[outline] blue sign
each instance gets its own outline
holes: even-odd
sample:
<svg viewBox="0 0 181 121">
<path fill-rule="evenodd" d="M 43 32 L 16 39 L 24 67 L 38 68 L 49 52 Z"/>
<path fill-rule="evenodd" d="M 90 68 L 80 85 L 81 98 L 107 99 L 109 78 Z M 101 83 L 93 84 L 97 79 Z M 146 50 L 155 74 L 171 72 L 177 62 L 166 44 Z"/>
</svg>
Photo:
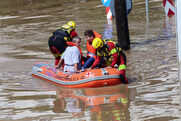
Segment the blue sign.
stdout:
<svg viewBox="0 0 181 121">
<path fill-rule="evenodd" d="M 110 5 L 111 0 L 101 0 L 104 6 L 109 7 Z"/>
</svg>

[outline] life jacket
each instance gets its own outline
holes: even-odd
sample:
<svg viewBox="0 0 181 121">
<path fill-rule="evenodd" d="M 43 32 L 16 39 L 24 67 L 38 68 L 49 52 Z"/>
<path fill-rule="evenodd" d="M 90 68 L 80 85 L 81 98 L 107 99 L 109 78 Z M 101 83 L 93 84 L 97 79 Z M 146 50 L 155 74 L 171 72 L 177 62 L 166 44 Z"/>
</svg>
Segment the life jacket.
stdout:
<svg viewBox="0 0 181 121">
<path fill-rule="evenodd" d="M 91 44 L 88 43 L 90 42 L 87 42 L 87 58 L 94 57 L 92 58 L 96 58 L 96 48 L 95 50 Z"/>
<path fill-rule="evenodd" d="M 83 66 L 84 63 L 82 53 L 82 51 L 80 47 L 75 44 L 71 42 L 67 42 L 65 43 L 69 46 L 75 46 L 79 49 L 81 56 L 81 62 Z"/>
<path fill-rule="evenodd" d="M 97 54 L 96 53 L 96 49 L 93 48 L 92 44 L 89 44 L 89 42 L 87 42 L 87 58 L 93 57 L 95 59 Z M 95 38 L 100 38 L 101 40 L 102 36 L 103 35 L 101 35 L 95 31 L 93 29 L 93 32 L 95 36 Z"/>
<path fill-rule="evenodd" d="M 51 36 L 54 36 L 62 38 L 67 42 L 69 41 L 73 41 L 72 40 L 71 34 L 70 34 L 73 29 L 73 27 L 66 24 L 62 26 L 52 33 Z"/>
<path fill-rule="evenodd" d="M 95 31 L 93 29 L 93 32 L 95 36 L 95 38 L 100 38 L 101 40 L 102 36 L 103 35 L 101 35 Z"/>
</svg>

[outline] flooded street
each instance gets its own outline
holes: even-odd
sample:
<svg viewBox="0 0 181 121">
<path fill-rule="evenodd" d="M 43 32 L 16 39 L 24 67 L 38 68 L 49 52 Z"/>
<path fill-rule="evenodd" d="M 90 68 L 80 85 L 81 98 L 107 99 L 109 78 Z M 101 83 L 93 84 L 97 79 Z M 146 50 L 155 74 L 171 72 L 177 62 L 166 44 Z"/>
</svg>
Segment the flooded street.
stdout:
<svg viewBox="0 0 181 121">
<path fill-rule="evenodd" d="M 163 5 L 162 0 L 149 0 L 149 12 L 145 12 L 145 0 L 133 0 L 133 6 L 128 18 L 131 45 L 131 49 L 124 51 L 127 57 L 127 76 L 130 84 L 126 85 L 120 85 L 109 87 L 85 89 L 71 89 L 57 86 L 31 76 L 31 69 L 34 63 L 40 61 L 54 63 L 54 58 L 48 47 L 48 39 L 51 33 L 59 27 L 71 20 L 76 22 L 76 31 L 83 41 L 81 47 L 86 54 L 86 42 L 83 34 L 86 29 L 93 29 L 97 32 L 104 35 L 105 31 L 111 31 L 113 39 L 117 40 L 115 22 L 113 19 L 113 26 L 108 26 L 106 18 L 106 8 L 102 5 L 101 0 L 0 0 L 0 78 L 0 121 L 89 121 L 180 121 L 180 106 L 179 108 L 180 98 L 178 72 L 175 17 L 170 18 L 166 17 Z"/>
</svg>

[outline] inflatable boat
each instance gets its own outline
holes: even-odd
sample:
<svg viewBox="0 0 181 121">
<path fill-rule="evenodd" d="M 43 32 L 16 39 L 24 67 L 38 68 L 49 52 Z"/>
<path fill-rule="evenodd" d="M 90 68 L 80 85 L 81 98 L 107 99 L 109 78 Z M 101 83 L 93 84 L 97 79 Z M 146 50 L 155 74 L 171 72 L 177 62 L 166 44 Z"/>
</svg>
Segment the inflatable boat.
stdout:
<svg viewBox="0 0 181 121">
<path fill-rule="evenodd" d="M 121 82 L 119 74 L 117 69 L 115 68 L 103 68 L 87 70 L 76 73 L 72 73 L 64 72 L 64 71 L 60 69 L 56 69 L 55 66 L 48 64 L 50 63 L 42 62 L 38 62 L 34 64 L 32 68 L 32 76 L 37 77 L 39 78 L 61 86 L 73 88 L 89 88 L 98 87 L 111 86 L 119 84 L 121 84 Z"/>
</svg>

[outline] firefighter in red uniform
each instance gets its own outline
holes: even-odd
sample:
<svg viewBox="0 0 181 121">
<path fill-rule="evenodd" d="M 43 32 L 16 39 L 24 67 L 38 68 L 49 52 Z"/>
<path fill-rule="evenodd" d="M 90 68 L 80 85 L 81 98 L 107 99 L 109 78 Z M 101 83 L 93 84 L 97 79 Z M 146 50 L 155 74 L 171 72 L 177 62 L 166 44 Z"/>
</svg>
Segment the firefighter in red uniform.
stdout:
<svg viewBox="0 0 181 121">
<path fill-rule="evenodd" d="M 111 40 L 103 40 L 99 38 L 95 38 L 92 43 L 92 45 L 97 51 L 97 55 L 96 59 L 91 67 L 92 68 L 96 67 L 99 62 L 100 62 L 102 56 L 105 59 L 108 67 L 107 68 L 113 67 L 117 64 L 120 75 L 121 80 L 122 82 L 127 84 L 128 82 L 128 81 L 125 75 L 126 63 L 126 57 L 122 50 L 121 49 L 118 45 L 118 44 Z"/>
<path fill-rule="evenodd" d="M 78 36 L 76 32 L 75 31 L 75 24 L 76 26 L 75 22 L 71 21 L 68 22 L 68 23 L 62 26 L 52 33 L 50 37 L 49 38 L 48 44 L 51 51 L 55 58 L 55 65 L 57 65 L 61 57 L 61 56 L 65 50 L 67 46 L 68 46 L 66 42 L 71 41 L 73 40 L 71 39 L 77 36 Z"/>
</svg>

